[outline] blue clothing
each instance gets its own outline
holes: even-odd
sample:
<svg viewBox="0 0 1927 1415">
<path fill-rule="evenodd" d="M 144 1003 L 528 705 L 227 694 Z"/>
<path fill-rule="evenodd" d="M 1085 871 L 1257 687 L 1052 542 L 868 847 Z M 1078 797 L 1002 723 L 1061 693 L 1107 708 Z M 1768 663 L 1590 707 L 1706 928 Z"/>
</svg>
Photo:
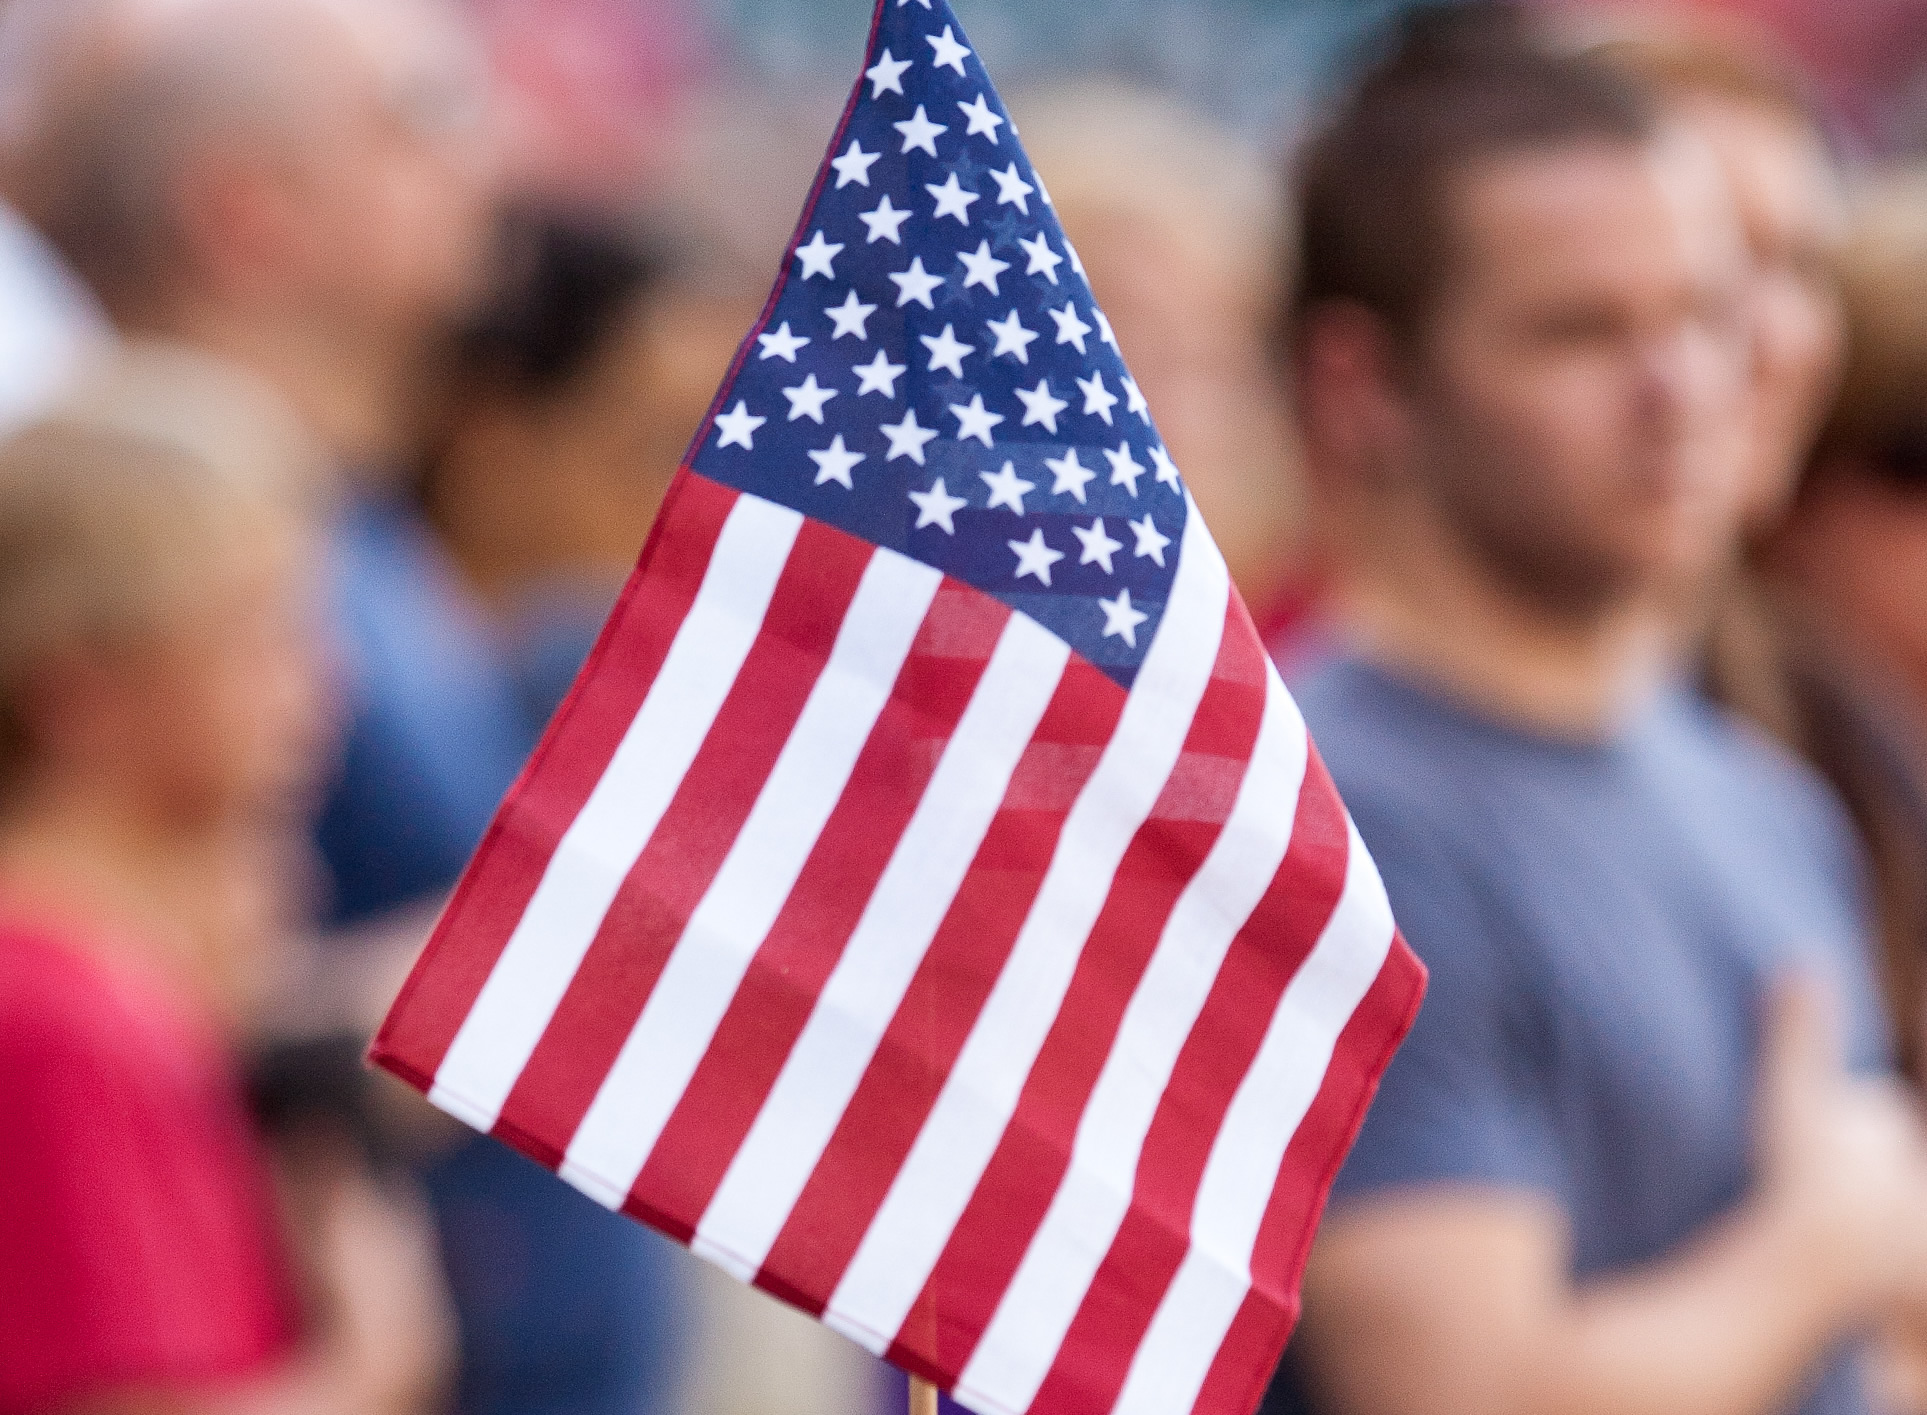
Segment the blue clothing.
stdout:
<svg viewBox="0 0 1927 1415">
<path fill-rule="evenodd" d="M 516 616 L 509 654 L 520 698 L 531 721 L 544 724 L 555 714 L 596 642 L 615 602 L 615 592 L 606 586 L 590 583 L 556 582 L 525 594 Z"/>
<path fill-rule="evenodd" d="M 336 612 L 350 718 L 347 748 L 319 828 L 319 844 L 334 882 L 334 921 L 350 924 L 450 889 L 538 736 L 542 717 L 528 711 L 514 667 L 426 526 L 401 502 L 369 502 L 352 505 L 337 526 L 332 548 Z M 436 1211 L 462 1342 L 458 1415 L 668 1415 L 675 1403 L 674 1334 L 681 1310 L 667 1241 L 596 1204 L 492 1139 L 478 1137 L 446 1155 L 423 1176 Z"/>
<path fill-rule="evenodd" d="M 401 502 L 366 501 L 350 505 L 335 530 L 331 568 L 350 719 L 344 758 L 321 820 L 318 840 L 332 879 L 332 921 L 351 924 L 443 892 L 454 883 L 539 734 L 519 699 L 518 685 L 484 619 L 426 526 Z"/>
<path fill-rule="evenodd" d="M 436 1212 L 451 1288 L 459 1294 L 464 1344 L 455 1408 L 466 1415 L 673 1415 L 678 1394 L 678 1352 L 693 1334 L 683 1330 L 684 1309 L 675 1300 L 678 1256 L 668 1239 L 607 1211 L 524 1156 L 479 1135 L 432 1167 L 424 1178 Z"/>
<path fill-rule="evenodd" d="M 1570 1219 L 1576 1279 L 1667 1256 L 1739 1199 L 1749 1183 L 1749 1130 L 1762 991 L 1775 976 L 1797 969 L 1827 977 L 1841 993 L 1855 1063 L 1876 1068 L 1885 1058 L 1884 1027 L 1868 964 L 1860 862 L 1837 804 L 1802 767 L 1687 690 L 1663 692 L 1612 738 L 1595 743 L 1560 741 L 1499 725 L 1374 667 L 1343 658 L 1314 672 L 1296 694 L 1328 766 L 1382 872 L 1396 918 L 1431 973 L 1429 993 L 1410 1038 L 1392 1063 L 1333 1194 L 1333 1204 L 1391 1189 L 1451 1182 L 1523 1190 L 1553 1199 Z M 1852 1352 L 1828 1362 L 1797 1409 L 1803 1415 L 1862 1415 L 1869 1408 Z M 1277 1389 L 1271 1409 L 1293 1408 Z"/>
</svg>

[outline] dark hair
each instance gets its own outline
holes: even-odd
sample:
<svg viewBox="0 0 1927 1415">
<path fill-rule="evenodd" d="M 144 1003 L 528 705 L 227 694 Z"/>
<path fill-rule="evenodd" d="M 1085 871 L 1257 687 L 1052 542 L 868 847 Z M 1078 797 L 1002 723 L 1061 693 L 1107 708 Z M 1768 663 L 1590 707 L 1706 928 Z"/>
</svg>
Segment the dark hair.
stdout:
<svg viewBox="0 0 1927 1415">
<path fill-rule="evenodd" d="M 501 274 L 491 300 L 459 339 L 456 360 L 458 382 L 538 396 L 560 389 L 591 363 L 602 342 L 659 282 L 662 258 L 649 242 L 614 219 L 525 209 L 510 212 L 503 220 Z"/>
<path fill-rule="evenodd" d="M 1309 310 L 1324 301 L 1353 301 L 1377 315 L 1402 339 L 1416 333 L 1446 277 L 1451 243 L 1446 210 L 1451 179 L 1470 163 L 1506 154 L 1590 142 L 1643 145 L 1659 131 L 1657 111 L 1635 82 L 1594 59 L 1549 49 L 1513 5 L 1477 4 L 1418 12 L 1401 27 L 1389 54 L 1367 72 L 1300 157 L 1297 186 L 1299 279 L 1280 330 L 1288 349 Z"/>
<path fill-rule="evenodd" d="M 1850 237 L 1837 263 L 1848 350 L 1841 383 L 1799 493 L 1804 498 L 1840 480 L 1870 477 L 1894 489 L 1927 494 L 1927 175 L 1911 170 L 1876 175 L 1859 194 Z"/>
</svg>

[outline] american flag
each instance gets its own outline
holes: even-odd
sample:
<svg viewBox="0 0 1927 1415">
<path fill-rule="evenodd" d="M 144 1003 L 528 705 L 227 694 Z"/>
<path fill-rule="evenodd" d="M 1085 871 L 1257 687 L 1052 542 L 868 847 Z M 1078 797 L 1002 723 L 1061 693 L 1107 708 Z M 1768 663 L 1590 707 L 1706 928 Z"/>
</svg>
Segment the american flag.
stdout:
<svg viewBox="0 0 1927 1415">
<path fill-rule="evenodd" d="M 1397 936 L 1377 874 L 1260 643 L 1001 102 L 945 0 L 880 0 L 863 70 L 762 321 L 745 343 L 592 659 L 491 829 L 377 1041 L 374 1056 L 451 1113 L 991 1415 L 1025 1412 L 1248 1415 L 1290 1330 L 1303 1255 L 1330 1179 L 1421 996 L 1423 971 Z"/>
</svg>

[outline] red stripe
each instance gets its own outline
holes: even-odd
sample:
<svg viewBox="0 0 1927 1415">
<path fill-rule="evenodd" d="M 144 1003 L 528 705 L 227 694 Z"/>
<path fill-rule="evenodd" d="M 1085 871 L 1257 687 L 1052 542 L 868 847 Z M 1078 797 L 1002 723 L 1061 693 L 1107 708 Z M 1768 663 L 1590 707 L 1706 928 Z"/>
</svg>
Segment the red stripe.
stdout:
<svg viewBox="0 0 1927 1415">
<path fill-rule="evenodd" d="M 1192 723 L 1181 758 L 1151 816 L 1129 845 L 1058 1013 L 994 1155 L 920 1296 L 916 1310 L 937 1313 L 934 1350 L 927 1346 L 927 1327 L 890 1355 L 901 1362 L 914 1354 L 943 1373 L 943 1385 L 953 1384 L 989 1323 L 1067 1167 L 1078 1124 L 1133 993 L 1180 895 L 1215 844 L 1232 806 L 1262 719 L 1266 690 L 1265 658 L 1255 637 L 1239 633 L 1229 621 L 1212 674 Z"/>
<path fill-rule="evenodd" d="M 1188 1249 L 1191 1217 L 1209 1155 L 1227 1109 L 1257 1055 L 1287 985 L 1318 941 L 1343 893 L 1349 851 L 1345 813 L 1322 763 L 1311 751 L 1287 854 L 1263 899 L 1229 949 L 1161 1100 L 1140 1157 L 1130 1209 L 1090 1286 L 1036 1400 L 1035 1409 L 1111 1407 L 1129 1369 L 1126 1354 L 1138 1346 Z"/>
<path fill-rule="evenodd" d="M 1319 1094 L 1292 1140 L 1253 1253 L 1253 1285 L 1216 1356 L 1193 1410 L 1199 1415 L 1252 1415 L 1278 1362 L 1298 1314 L 1298 1291 L 1304 1265 L 1331 1184 L 1356 1137 L 1385 1066 L 1412 1026 L 1425 990 L 1425 969 L 1401 938 L 1395 936 L 1386 962 L 1340 1038 Z"/>
<path fill-rule="evenodd" d="M 1017 769 L 1003 803 L 851 1102 L 767 1257 L 759 1285 L 819 1315 L 853 1255 L 938 1094 L 1016 938 L 1044 876 L 1066 816 L 1114 729 L 1125 700 L 1124 690 L 1094 667 L 1073 657 Z"/>
<path fill-rule="evenodd" d="M 795 887 L 751 966 L 631 1193 L 629 1211 L 687 1243 L 746 1137 L 910 819 L 1011 615 L 1000 600 L 948 579 L 939 591 L 893 691 Z"/>
<path fill-rule="evenodd" d="M 725 521 L 740 493 L 685 470 L 678 474 L 640 559 L 583 670 L 522 774 L 505 799 L 370 1051 L 373 1061 L 425 1091 L 525 909 L 560 839 L 585 804 L 652 685 L 701 584 Z"/>
<path fill-rule="evenodd" d="M 548 1026 L 503 1106 L 495 1131 L 544 1163 L 555 1167 L 632 1029 L 682 932 L 738 835 L 834 646 L 838 629 L 876 547 L 819 522 L 806 518 L 778 581 L 759 633 L 670 806 L 622 884 Z"/>
</svg>

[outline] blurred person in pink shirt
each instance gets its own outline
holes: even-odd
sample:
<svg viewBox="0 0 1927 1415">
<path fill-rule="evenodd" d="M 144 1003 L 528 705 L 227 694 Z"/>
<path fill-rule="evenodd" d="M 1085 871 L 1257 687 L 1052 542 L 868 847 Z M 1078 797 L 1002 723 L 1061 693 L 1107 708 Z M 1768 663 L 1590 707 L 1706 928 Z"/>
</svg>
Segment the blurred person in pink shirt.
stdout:
<svg viewBox="0 0 1927 1415">
<path fill-rule="evenodd" d="M 320 656 L 315 462 L 298 429 L 208 365 L 146 349 L 88 376 L 69 398 L 0 446 L 0 1128 L 10 1147 L 0 1174 L 0 1413 L 396 1415 L 432 1408 L 449 1345 L 430 1232 L 419 1215 L 352 1164 L 309 1164 L 275 1178 L 245 1110 L 234 1056 L 259 1011 L 296 910 L 304 810 L 333 733 Z"/>
<path fill-rule="evenodd" d="M 448 336 L 483 296 L 493 267 L 500 154 L 490 78 L 464 9 L 453 0 L 13 0 L 13 15 L 40 15 L 39 62 L 23 67 L 36 92 L 8 180 L 11 196 L 96 292 L 124 335 L 189 347 L 276 398 L 321 442 L 340 496 L 328 528 L 325 568 L 348 728 L 313 829 L 327 875 L 317 903 L 326 925 L 381 945 L 329 954 L 370 1025 L 537 737 L 488 619 L 397 476 L 436 406 Z M 647 1235 L 486 1137 L 469 1136 L 424 1164 L 463 1335 L 458 1401 L 468 1415 L 635 1415 L 668 1398 L 659 1364 L 645 1358 L 672 1314 L 650 1299 Z"/>
</svg>

